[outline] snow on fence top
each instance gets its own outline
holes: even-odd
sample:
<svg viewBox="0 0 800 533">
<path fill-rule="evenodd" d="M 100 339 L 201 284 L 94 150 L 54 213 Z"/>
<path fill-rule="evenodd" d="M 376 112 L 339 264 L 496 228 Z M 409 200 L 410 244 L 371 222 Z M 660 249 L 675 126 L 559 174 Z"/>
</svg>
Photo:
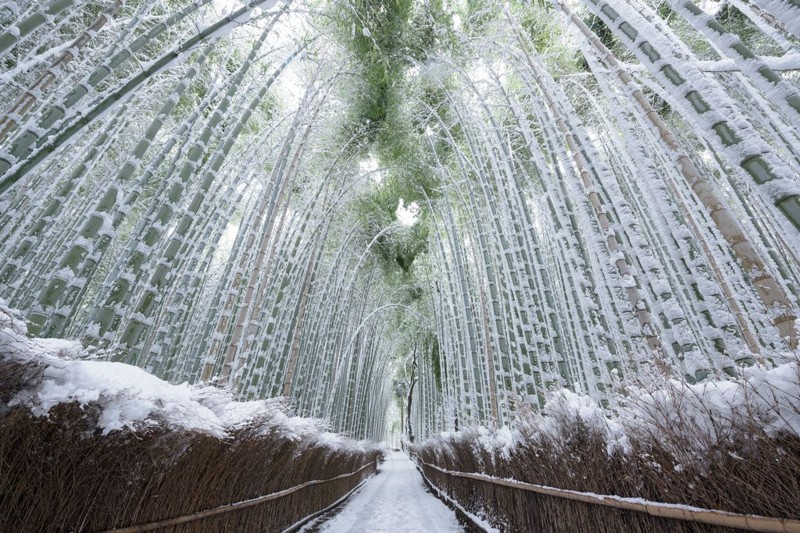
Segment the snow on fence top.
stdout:
<svg viewBox="0 0 800 533">
<path fill-rule="evenodd" d="M 365 451 L 369 446 L 326 431 L 326 424 L 321 420 L 288 415 L 285 401 L 281 398 L 243 402 L 235 401 L 229 392 L 208 385 L 170 384 L 137 367 L 121 363 L 91 360 L 79 342 L 66 340 L 28 337 L 26 323 L 19 313 L 9 308 L 0 299 L 0 364 L 14 363 L 34 366 L 40 368 L 40 376 L 17 393 L 6 406 L 0 406 L 0 413 L 10 407 L 25 405 L 35 416 L 46 416 L 53 407 L 62 403 L 78 402 L 82 406 L 93 404 L 101 408 L 98 423 L 104 434 L 125 428 L 138 429 L 144 427 L 162 425 L 175 429 L 201 431 L 224 439 L 234 430 L 249 427 L 263 428 L 263 432 L 278 432 L 288 439 L 314 441 L 330 448 Z"/>
<path fill-rule="evenodd" d="M 615 451 L 630 452 L 632 439 L 647 436 L 654 437 L 666 446 L 680 446 L 674 450 L 678 457 L 700 456 L 707 450 L 748 433 L 757 433 L 773 439 L 783 435 L 800 436 L 800 367 L 796 361 L 771 366 L 757 365 L 741 368 L 737 377 L 726 380 L 709 380 L 695 384 L 673 379 L 658 381 L 647 387 L 628 387 L 625 395 L 619 398 L 619 406 L 612 410 L 602 408 L 595 399 L 566 389 L 551 392 L 542 413 L 529 413 L 511 428 L 505 427 L 492 431 L 482 427 L 471 428 L 457 432 L 446 432 L 421 444 L 446 453 L 450 450 L 448 443 L 471 442 L 476 447 L 505 458 L 520 444 L 545 440 L 558 443 L 570 435 L 570 429 L 581 425 L 604 437 L 609 455 Z M 666 434 L 677 438 L 673 440 L 663 440 Z"/>
</svg>

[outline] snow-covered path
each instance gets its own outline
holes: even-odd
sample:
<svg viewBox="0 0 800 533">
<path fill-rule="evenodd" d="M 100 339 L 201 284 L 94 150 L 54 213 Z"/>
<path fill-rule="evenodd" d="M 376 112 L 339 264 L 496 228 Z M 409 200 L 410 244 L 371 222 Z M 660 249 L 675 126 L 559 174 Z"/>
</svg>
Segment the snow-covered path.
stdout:
<svg viewBox="0 0 800 533">
<path fill-rule="evenodd" d="M 428 492 L 421 477 L 408 457 L 401 452 L 390 452 L 386 461 L 382 464 L 380 473 L 367 482 L 352 498 L 339 513 L 321 527 L 320 531 L 333 533 L 382 532 L 407 532 L 411 533 L 459 532 L 464 530 L 457 520 L 455 514 L 438 499 Z"/>
</svg>

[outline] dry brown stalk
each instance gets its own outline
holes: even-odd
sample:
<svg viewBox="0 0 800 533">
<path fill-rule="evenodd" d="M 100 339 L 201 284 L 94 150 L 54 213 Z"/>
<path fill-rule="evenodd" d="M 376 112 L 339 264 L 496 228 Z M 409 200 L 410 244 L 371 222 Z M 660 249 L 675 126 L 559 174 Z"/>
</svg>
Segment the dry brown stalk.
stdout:
<svg viewBox="0 0 800 533">
<path fill-rule="evenodd" d="M 514 480 L 501 479 L 481 474 L 449 471 L 420 460 L 418 463 L 427 468 L 431 468 L 447 476 L 473 480 L 565 499 L 609 507 L 646 513 L 653 516 L 660 517 L 761 532 L 796 533 L 800 532 L 800 520 L 783 519 L 707 509 L 682 507 L 658 502 L 643 501 L 632 501 L 615 496 L 568 490 L 526 483 Z"/>
<path fill-rule="evenodd" d="M 677 449 L 693 447 L 680 428 L 663 427 L 653 434 L 642 433 L 631 438 L 630 451 L 609 450 L 605 437 L 584 426 L 563 424 L 558 440 L 547 437 L 531 438 L 505 454 L 488 451 L 467 437 L 434 445 L 430 442 L 413 448 L 424 463 L 421 468 L 432 483 L 470 512 L 486 517 L 503 531 L 648 531 L 730 531 L 743 523 L 733 515 L 756 515 L 775 518 L 761 523 L 763 531 L 796 531 L 800 522 L 800 437 L 793 435 L 769 437 L 751 427 L 733 427 L 724 439 L 700 452 L 678 454 Z M 725 520 L 717 525 L 692 522 L 664 515 L 659 509 L 654 516 L 640 510 L 600 506 L 593 502 L 564 499 L 561 494 L 522 490 L 518 484 L 488 482 L 479 474 L 567 491 L 611 495 L 727 512 Z M 442 470 L 462 472 L 463 476 L 445 474 Z M 746 527 L 757 530 L 759 525 L 751 520 Z"/>
</svg>

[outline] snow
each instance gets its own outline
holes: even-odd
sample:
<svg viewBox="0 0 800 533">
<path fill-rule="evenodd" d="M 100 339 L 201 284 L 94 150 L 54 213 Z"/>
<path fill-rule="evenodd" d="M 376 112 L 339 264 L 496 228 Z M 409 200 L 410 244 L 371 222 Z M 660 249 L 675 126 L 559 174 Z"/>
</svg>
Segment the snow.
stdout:
<svg viewBox="0 0 800 533">
<path fill-rule="evenodd" d="M 339 514 L 323 525 L 320 531 L 333 533 L 384 532 L 400 533 L 404 532 L 415 533 L 422 531 L 430 533 L 464 531 L 451 510 L 427 490 L 420 475 L 411 461 L 404 453 L 394 451 L 387 454 L 387 460 L 380 466 L 379 473 L 355 493 Z"/>
<path fill-rule="evenodd" d="M 789 2 L 782 0 L 758 0 L 754 3 L 769 13 L 783 24 L 787 30 L 796 38 L 800 38 L 800 10 L 795 2 Z"/>
<path fill-rule="evenodd" d="M 625 413 L 627 419 L 637 421 L 636 425 L 628 424 L 633 431 L 651 427 L 656 429 L 667 428 L 681 432 L 684 442 L 693 443 L 697 446 L 704 446 L 704 438 L 715 443 L 734 433 L 734 429 L 748 422 L 757 425 L 767 436 L 774 437 L 784 434 L 800 435 L 800 370 L 796 361 L 771 368 L 759 365 L 743 369 L 739 379 L 724 381 L 707 381 L 693 385 L 681 381 L 671 380 L 658 390 L 632 389 L 630 406 Z"/>
<path fill-rule="evenodd" d="M 399 198 L 398 206 L 395 212 L 397 220 L 404 226 L 413 226 L 418 221 L 419 213 L 419 206 L 417 202 L 412 202 L 406 206 L 403 198 Z"/>
<path fill-rule="evenodd" d="M 0 363 L 11 362 L 37 365 L 41 370 L 40 379 L 26 385 L 7 405 L 0 408 L 27 406 L 35 416 L 46 416 L 53 407 L 61 403 L 76 402 L 83 407 L 91 405 L 99 407 L 98 428 L 105 434 L 127 428 L 137 429 L 159 425 L 174 429 L 198 431 L 226 439 L 232 431 L 253 426 L 266 433 L 276 432 L 293 441 L 309 440 L 330 448 L 364 451 L 375 447 L 364 442 L 356 442 L 326 431 L 326 425 L 322 420 L 291 416 L 283 398 L 243 402 L 235 401 L 228 391 L 205 385 L 171 384 L 137 367 L 121 363 L 91 360 L 92 356 L 76 341 L 27 337 L 25 320 L 18 312 L 9 308 L 0 299 Z"/>
<path fill-rule="evenodd" d="M 739 377 L 725 380 L 708 380 L 693 385 L 676 379 L 658 381 L 647 387 L 628 386 L 626 395 L 618 397 L 619 406 L 613 411 L 602 408 L 594 398 L 565 389 L 550 393 L 542 413 L 531 413 L 513 426 L 491 431 L 483 427 L 474 427 L 455 432 L 446 432 L 422 444 L 441 453 L 449 453 L 450 443 L 467 442 L 474 446 L 478 455 L 485 451 L 508 459 L 518 445 L 545 440 L 558 444 L 569 438 L 572 429 L 579 424 L 604 438 L 609 454 L 619 451 L 626 454 L 631 452 L 631 439 L 638 437 L 661 439 L 666 447 L 677 441 L 682 448 L 671 450 L 680 458 L 702 457 L 708 450 L 731 442 L 744 431 L 760 432 L 767 437 L 786 435 L 800 436 L 800 369 L 797 360 L 777 365 L 757 365 L 741 368 Z M 678 439 L 663 439 L 664 435 L 678 435 Z"/>
<path fill-rule="evenodd" d="M 442 491 L 438 491 L 438 496 L 454 506 L 471 520 L 475 524 L 481 528 L 487 533 L 498 533 L 500 530 L 492 526 L 487 520 L 467 510 L 457 501 Z"/>
<path fill-rule="evenodd" d="M 8 405 L 12 406 L 22 404 L 30 407 L 34 415 L 45 416 L 53 406 L 66 402 L 77 401 L 82 407 L 95 402 L 101 405 L 102 409 L 98 424 L 104 434 L 125 428 L 151 424 L 158 418 L 168 419 L 172 427 L 202 431 L 221 437 L 225 435 L 222 418 L 199 402 L 192 388 L 186 384 L 173 386 L 136 367 L 120 363 L 92 361 L 54 361 L 44 370 L 42 382 L 38 386 L 21 391 Z"/>
</svg>

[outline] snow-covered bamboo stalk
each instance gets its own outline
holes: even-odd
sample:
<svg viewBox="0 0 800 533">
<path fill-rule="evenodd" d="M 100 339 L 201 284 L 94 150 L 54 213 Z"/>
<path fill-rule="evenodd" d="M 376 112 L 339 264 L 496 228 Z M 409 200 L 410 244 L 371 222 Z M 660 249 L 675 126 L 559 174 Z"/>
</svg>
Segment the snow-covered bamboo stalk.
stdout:
<svg viewBox="0 0 800 533">
<path fill-rule="evenodd" d="M 544 193 L 549 217 L 539 219 L 539 224 L 548 223 L 553 229 L 541 231 L 542 237 L 552 234 L 564 235 L 555 245 L 560 249 L 550 255 L 564 257 L 568 267 L 573 302 L 565 306 L 578 313 L 581 324 L 588 320 L 577 336 L 583 338 L 587 346 L 576 351 L 588 356 L 593 376 L 602 375 L 619 363 L 609 359 L 615 348 L 607 332 L 598 336 L 599 331 L 608 332 L 608 326 L 602 313 L 598 312 L 600 305 L 594 273 L 588 267 L 590 263 L 586 250 L 579 237 L 580 231 L 576 224 L 574 215 L 568 215 L 561 210 L 571 210 L 571 202 L 565 194 L 562 198 L 558 191 L 565 186 L 566 180 L 563 176 L 556 179 L 556 187 L 549 184 L 551 171 L 548 167 L 522 106 L 496 80 L 496 84 L 502 92 L 517 124 L 517 128 L 531 160 L 525 164 L 521 175 L 528 178 L 531 184 Z M 531 265 L 543 263 L 542 246 L 549 248 L 555 243 L 537 236 L 529 205 L 522 193 L 522 184 L 517 182 L 518 172 L 513 172 L 510 176 L 514 181 L 519 199 L 517 211 L 526 214 L 524 227 L 531 228 L 526 233 L 522 227 L 520 233 L 526 237 L 521 249 L 529 283 L 537 279 Z M 538 359 L 544 356 L 540 348 L 535 358 L 532 353 L 531 365 L 538 367 Z M 540 284 L 551 286 L 548 275 L 544 270 Z M 575 376 L 585 380 L 593 378 L 585 372 L 580 372 Z M 599 354 L 605 354 L 606 365 L 599 367 Z M 536 296 L 540 289 L 532 286 L 531 291 L 535 298 L 542 299 L 542 296 Z M 559 175 L 561 171 L 559 165 L 554 165 L 552 171 Z M 593 303 L 585 310 L 587 300 Z M 559 202 L 563 207 L 557 208 L 554 202 Z M 553 150 L 554 146 L 548 143 L 549 150 Z M 593 389 L 586 381 L 587 390 Z M 569 359 L 574 360 L 575 353 Z"/>
<path fill-rule="evenodd" d="M 119 101 L 125 99 L 140 86 L 155 75 L 186 56 L 197 44 L 222 34 L 249 17 L 251 11 L 269 2 L 273 4 L 278 0 L 251 0 L 245 6 L 213 25 L 199 32 L 156 60 L 120 85 L 108 91 L 87 109 L 67 115 L 66 109 L 72 109 L 88 92 L 87 87 L 97 84 L 109 74 L 104 69 L 98 69 L 94 77 L 90 76 L 85 83 L 78 86 L 73 94 L 67 96 L 61 107 L 54 107 L 41 123 L 18 136 L 6 155 L 0 154 L 0 194 L 11 187 L 57 148 L 67 142 L 77 133 Z M 292 0 L 287 0 L 271 21 L 270 26 L 274 24 L 280 16 L 288 10 Z M 115 69 L 124 63 L 130 56 L 123 52 Z M 150 40 L 146 40 L 141 44 L 142 48 Z M 198 0 L 205 3 L 211 0 Z"/>
<path fill-rule="evenodd" d="M 248 56 L 233 76 L 226 92 L 207 121 L 200 136 L 188 151 L 186 160 L 178 171 L 167 194 L 168 202 L 160 205 L 152 215 L 152 220 L 141 244 L 148 249 L 158 242 L 172 217 L 175 208 L 182 197 L 187 185 L 198 170 L 203 156 L 209 149 L 209 141 L 223 120 L 247 72 L 253 64 L 264 41 L 283 11 L 280 11 L 273 19 L 253 45 Z M 92 321 L 99 327 L 99 333 L 101 337 L 118 327 L 121 319 L 121 310 L 117 309 L 118 304 L 129 299 L 132 283 L 138 280 L 142 259 L 131 257 L 125 274 L 118 277 L 102 305 L 95 310 Z M 207 190 L 213 182 L 221 165 L 245 123 L 240 118 L 234 131 L 227 132 L 225 141 L 212 155 L 199 183 L 201 190 L 197 191 L 189 208 L 190 212 L 196 210 L 200 205 L 205 195 L 203 190 Z M 191 226 L 192 215 L 187 212 L 179 226 L 180 231 L 170 239 L 174 243 L 166 253 L 169 258 L 180 248 L 181 235 Z M 282 63 L 264 83 L 266 87 L 270 86 L 299 51 L 296 51 Z M 144 323 L 129 327 L 128 338 L 138 337 Z M 160 282 L 167 275 L 165 262 L 155 276 L 155 281 Z M 141 300 L 141 308 L 147 308 L 154 295 L 151 291 L 149 296 Z"/>
<path fill-rule="evenodd" d="M 486 396 L 482 368 L 485 368 L 485 362 L 481 356 L 479 343 L 478 326 L 476 315 L 476 305 L 473 300 L 472 291 L 467 273 L 467 263 L 463 240 L 463 231 L 457 226 L 450 199 L 445 195 L 444 209 L 446 217 L 444 223 L 448 240 L 455 262 L 455 268 L 457 276 L 457 289 L 460 293 L 459 303 L 460 307 L 459 312 L 464 313 L 467 330 L 465 339 L 468 347 L 467 355 L 471 360 L 468 369 L 469 378 L 467 382 L 474 401 L 474 412 L 469 413 L 470 417 L 477 421 L 485 421 L 490 415 L 486 405 Z"/>
<path fill-rule="evenodd" d="M 165 20 L 151 28 L 146 35 L 139 37 L 123 49 L 114 54 L 82 80 L 65 98 L 54 107 L 37 123 L 36 127 L 22 133 L 21 138 L 16 140 L 15 145 L 10 152 L 19 158 L 29 146 L 39 140 L 38 136 L 33 130 L 46 130 L 52 127 L 66 116 L 67 112 L 72 108 L 84 97 L 96 88 L 104 79 L 146 45 L 158 37 L 166 30 L 175 24 L 183 20 L 189 15 L 197 11 L 201 6 L 210 2 L 210 0 L 199 0 L 171 15 Z M 115 6 L 117 10 L 121 5 L 122 1 L 116 0 Z M 4 129 L 0 129 L 0 141 L 4 136 Z"/>
<path fill-rule="evenodd" d="M 239 342 L 247 327 L 248 318 L 253 312 L 251 306 L 257 282 L 262 274 L 262 268 L 269 272 L 270 255 L 265 268 L 264 262 L 268 254 L 268 245 L 275 229 L 279 205 L 287 201 L 287 190 L 297 171 L 299 159 L 302 155 L 315 118 L 323 101 L 315 101 L 306 127 L 291 160 L 287 157 L 296 135 L 300 120 L 308 110 L 309 101 L 315 100 L 317 89 L 310 89 L 300 103 L 300 110 L 296 113 L 294 122 L 287 133 L 281 158 L 275 166 L 269 180 L 271 187 L 270 202 L 258 228 L 259 242 L 256 255 L 250 271 L 243 299 L 238 311 L 232 335 L 228 345 L 219 380 L 224 383 L 228 381 L 234 366 L 238 369 L 241 365 L 239 350 Z"/>
<path fill-rule="evenodd" d="M 602 20 L 663 86 L 680 102 L 682 112 L 712 140 L 722 156 L 733 166 L 742 169 L 752 180 L 765 202 L 774 205 L 791 224 L 786 231 L 795 231 L 792 240 L 796 241 L 800 230 L 800 188 L 788 167 L 775 154 L 761 137 L 745 122 L 729 118 L 730 100 L 712 81 L 706 78 L 690 63 L 680 60 L 672 51 L 672 45 L 655 26 L 626 6 L 614 0 L 586 0 L 587 7 Z M 749 274 L 754 278 L 761 277 L 761 272 L 753 271 Z M 777 314 L 782 314 L 785 310 L 777 310 Z"/>
<path fill-rule="evenodd" d="M 284 138 L 276 160 L 262 190 L 258 204 L 254 208 L 248 224 L 243 224 L 240 228 L 241 235 L 246 236 L 238 258 L 238 264 L 222 306 L 223 311 L 218 318 L 215 335 L 210 344 L 210 354 L 203 372 L 203 380 L 210 380 L 217 363 L 214 359 L 221 351 L 229 327 L 237 325 L 231 322 L 235 310 L 234 305 L 241 298 L 242 282 L 246 271 L 251 271 L 255 267 L 253 261 L 260 253 L 251 255 L 253 251 L 264 247 L 269 242 L 270 230 L 265 237 L 262 232 L 265 225 L 270 226 L 274 223 L 278 199 L 280 195 L 282 180 L 296 132 L 303 114 L 306 110 L 301 107 L 295 114 L 293 120 Z M 231 363 L 226 356 L 222 358 L 222 365 L 218 378 L 223 381 L 230 375 Z M 244 288 L 250 295 L 244 296 L 245 300 L 252 297 L 254 287 Z M 237 313 L 247 312 L 246 303 L 240 306 Z M 262 262 L 264 250 L 260 250 Z M 250 276 L 254 281 L 257 277 Z"/>
<path fill-rule="evenodd" d="M 777 21 L 781 28 L 789 33 L 795 38 L 800 39 L 800 7 L 795 0 L 753 0 L 753 4 L 771 16 L 774 21 Z"/>
<path fill-rule="evenodd" d="M 636 174 L 624 173 L 626 194 L 639 213 L 638 219 L 646 233 L 648 243 L 663 243 L 653 247 L 657 257 L 657 265 L 664 265 L 657 273 L 651 267 L 648 285 L 654 294 L 669 294 L 670 298 L 659 297 L 658 315 L 673 322 L 673 342 L 681 342 L 684 366 L 689 370 L 705 359 L 707 367 L 717 372 L 721 370 L 717 353 L 741 354 L 744 347 L 740 345 L 738 332 L 742 331 L 751 353 L 758 353 L 760 347 L 738 304 L 732 297 L 731 283 L 720 269 L 720 259 L 712 253 L 712 248 L 723 247 L 726 264 L 732 252 L 713 229 L 710 235 L 706 227 L 709 219 L 701 204 L 681 178 L 672 155 L 628 92 L 616 89 L 621 83 L 615 73 L 602 66 L 596 52 L 584 39 L 580 39 L 581 50 L 609 103 L 622 137 L 613 136 L 601 144 L 610 158 L 630 152 L 637 170 Z M 691 331 L 681 332 L 676 326 L 675 302 L 686 310 L 681 328 Z M 602 131 L 615 131 L 615 127 L 609 124 Z M 702 232 L 697 221 L 698 217 L 704 222 Z M 686 345 L 694 339 L 696 348 Z M 728 359 L 725 364 L 730 365 L 734 362 Z M 739 331 L 734 326 L 738 319 Z M 661 238 L 666 230 L 667 239 Z"/>
<path fill-rule="evenodd" d="M 185 238 L 186 234 L 195 221 L 197 211 L 215 180 L 223 163 L 253 112 L 263 99 L 274 78 L 262 87 L 244 112 L 226 135 L 220 147 L 211 157 L 207 168 L 201 178 L 200 188 L 195 194 L 186 212 L 181 219 L 172 235 L 163 255 L 164 264 L 160 265 L 149 279 L 149 286 L 136 304 L 134 312 L 143 315 L 143 319 L 132 321 L 122 334 L 121 341 L 129 347 L 135 346 L 148 318 L 154 309 L 153 302 L 158 296 L 159 288 L 168 283 L 172 275 L 167 265 L 175 260 L 178 251 Z M 290 55 L 279 70 L 283 70 L 300 52 L 305 46 L 301 46 Z"/>
<path fill-rule="evenodd" d="M 679 168 L 697 197 L 708 210 L 715 224 L 736 255 L 745 271 L 749 276 L 765 307 L 772 315 L 773 322 L 783 338 L 793 347 L 797 345 L 797 334 L 794 327 L 795 313 L 786 293 L 783 288 L 776 280 L 754 246 L 748 238 L 724 200 L 720 198 L 714 188 L 702 175 L 680 146 L 674 135 L 650 104 L 640 88 L 593 32 L 561 2 L 554 0 L 555 5 L 561 8 L 569 19 L 598 51 L 601 58 L 611 70 L 615 72 L 622 83 L 630 88 L 630 94 L 676 159 Z M 691 98 L 690 93 L 686 93 L 686 98 Z M 740 316 L 739 321 L 744 322 Z"/>
<path fill-rule="evenodd" d="M 789 123 L 799 128 L 800 120 L 800 92 L 773 70 L 735 35 L 726 31 L 722 25 L 692 2 L 688 0 L 668 0 L 669 5 L 680 14 L 713 43 L 713 45 L 725 55 L 735 60 L 738 67 L 769 100 L 783 111 Z M 800 17 L 800 9 L 797 16 Z"/>
<path fill-rule="evenodd" d="M 122 201 L 122 188 L 128 183 L 181 97 L 197 74 L 211 49 L 207 47 L 198 57 L 196 61 L 186 72 L 162 106 L 129 156 L 84 223 L 77 238 L 69 248 L 59 262 L 59 270 L 67 268 L 80 278 L 79 283 L 72 284 L 68 292 L 64 286 L 55 287 L 50 284 L 43 290 L 47 293 L 48 307 L 40 310 L 38 315 L 28 317 L 31 321 L 40 326 L 43 335 L 52 336 L 59 336 L 68 325 L 75 308 L 86 289 L 89 280 L 94 273 L 110 240 L 122 221 L 120 209 Z"/>
<path fill-rule="evenodd" d="M 610 224 L 604 203 L 597 193 L 593 181 L 590 166 L 571 130 L 565 121 L 557 104 L 550 92 L 549 87 L 553 85 L 552 81 L 534 61 L 527 49 L 519 29 L 512 23 L 516 35 L 533 77 L 537 82 L 542 95 L 546 101 L 556 123 L 563 134 L 600 228 L 605 236 L 607 246 L 624 288 L 647 344 L 654 356 L 657 367 L 663 374 L 668 375 L 672 373 L 665 359 L 666 354 L 659 337 L 659 330 L 651 315 L 649 306 L 638 288 L 639 284 L 629 265 L 625 252 Z M 511 22 L 510 14 L 506 12 L 507 16 Z"/>
<path fill-rule="evenodd" d="M 766 22 L 761 15 L 754 10 L 758 8 L 741 0 L 728 0 L 728 3 L 749 19 L 761 32 L 776 43 L 786 52 L 794 50 L 798 50 L 798 46 L 790 42 L 786 37 L 783 32 L 778 31 L 772 24 Z"/>
<path fill-rule="evenodd" d="M 49 88 L 68 64 L 77 57 L 83 47 L 107 24 L 122 5 L 122 0 L 114 0 L 83 33 L 78 36 L 69 46 L 50 66 L 23 94 L 0 119 L 0 143 L 4 140 L 10 131 L 19 124 L 26 114 L 41 97 L 44 92 Z"/>
<path fill-rule="evenodd" d="M 6 55 L 19 42 L 37 29 L 76 4 L 76 0 L 52 0 L 23 19 L 17 22 L 5 30 L 0 36 L 0 58 Z"/>
</svg>

